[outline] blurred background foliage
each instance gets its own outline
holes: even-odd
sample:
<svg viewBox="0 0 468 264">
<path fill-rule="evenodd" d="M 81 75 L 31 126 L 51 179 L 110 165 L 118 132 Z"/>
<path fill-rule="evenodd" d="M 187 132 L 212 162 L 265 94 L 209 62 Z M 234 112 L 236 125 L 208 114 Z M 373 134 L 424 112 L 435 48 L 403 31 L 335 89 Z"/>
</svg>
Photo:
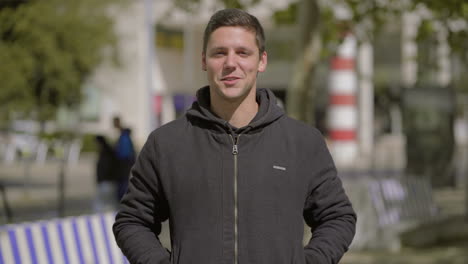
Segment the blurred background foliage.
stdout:
<svg viewBox="0 0 468 264">
<path fill-rule="evenodd" d="M 113 21 L 109 15 L 111 11 L 109 4 L 123 3 L 123 1 L 103 0 L 99 1 L 85 0 L 63 1 L 57 0 L 32 0 L 26 1 L 0 0 L 0 62 L 0 78 L 2 82 L 0 92 L 0 119 L 4 122 L 13 118 L 25 118 L 37 120 L 41 122 L 55 118 L 57 112 L 60 107 L 75 108 L 79 106 L 81 95 L 81 88 L 83 83 L 90 75 L 97 65 L 105 59 L 117 61 L 114 46 L 116 42 L 116 37 L 113 30 Z"/>
</svg>

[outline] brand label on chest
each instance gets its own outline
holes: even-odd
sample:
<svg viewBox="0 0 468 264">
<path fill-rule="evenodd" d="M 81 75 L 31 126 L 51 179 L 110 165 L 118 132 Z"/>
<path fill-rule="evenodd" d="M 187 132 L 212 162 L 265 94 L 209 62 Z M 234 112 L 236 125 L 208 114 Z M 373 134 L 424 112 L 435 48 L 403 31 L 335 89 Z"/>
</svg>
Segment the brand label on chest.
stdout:
<svg viewBox="0 0 468 264">
<path fill-rule="evenodd" d="M 273 165 L 273 169 L 279 170 L 286 171 L 286 168 L 281 166 L 275 165 Z"/>
</svg>

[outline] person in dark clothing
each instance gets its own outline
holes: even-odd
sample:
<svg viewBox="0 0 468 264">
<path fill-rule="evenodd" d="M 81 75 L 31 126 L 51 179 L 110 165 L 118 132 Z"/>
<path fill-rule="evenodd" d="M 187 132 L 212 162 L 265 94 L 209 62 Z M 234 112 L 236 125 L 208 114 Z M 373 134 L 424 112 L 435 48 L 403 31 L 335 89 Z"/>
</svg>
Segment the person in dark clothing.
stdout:
<svg viewBox="0 0 468 264">
<path fill-rule="evenodd" d="M 121 123 L 120 118 L 116 116 L 113 119 L 113 124 L 115 128 L 119 130 L 120 134 L 115 145 L 115 157 L 116 161 L 114 169 L 116 175 L 117 183 L 117 199 L 120 200 L 123 196 L 127 190 L 130 173 L 131 168 L 135 162 L 135 152 L 133 142 L 131 138 L 131 129 L 122 127 Z"/>
<path fill-rule="evenodd" d="M 98 156 L 96 167 L 96 179 L 98 184 L 105 181 L 113 181 L 113 175 L 112 168 L 115 163 L 115 156 L 114 151 L 111 145 L 107 141 L 105 137 L 101 135 L 97 135 L 95 138 L 96 146 L 97 146 Z"/>
<path fill-rule="evenodd" d="M 266 70 L 267 59 L 263 29 L 255 17 L 240 9 L 226 9 L 217 12 L 212 16 L 205 30 L 202 58 L 202 69 L 207 72 L 208 86 L 198 89 L 197 100 L 185 115 L 157 129 L 150 134 L 133 168 L 128 191 L 121 201 L 121 209 L 116 216 L 113 230 L 118 245 L 131 263 L 276 264 L 320 264 L 337 263 L 348 248 L 355 234 L 356 215 L 337 175 L 334 163 L 323 138 L 318 130 L 286 116 L 270 90 L 256 88 L 257 74 Z M 162 247 L 158 237 L 161 231 L 161 223 L 169 219 L 171 242 L 171 252 Z M 303 219 L 311 228 L 313 235 L 305 248 L 302 243 L 304 232 Z"/>
<path fill-rule="evenodd" d="M 94 203 L 94 208 L 96 212 L 100 212 L 104 211 L 108 209 L 114 209 L 118 201 L 115 194 L 117 189 L 117 182 L 115 176 L 116 174 L 114 169 L 117 161 L 115 153 L 113 148 L 107 141 L 105 137 L 101 135 L 97 135 L 95 138 L 95 142 L 97 147 L 98 155 L 96 166 L 96 180 L 97 188 L 96 199 Z"/>
</svg>

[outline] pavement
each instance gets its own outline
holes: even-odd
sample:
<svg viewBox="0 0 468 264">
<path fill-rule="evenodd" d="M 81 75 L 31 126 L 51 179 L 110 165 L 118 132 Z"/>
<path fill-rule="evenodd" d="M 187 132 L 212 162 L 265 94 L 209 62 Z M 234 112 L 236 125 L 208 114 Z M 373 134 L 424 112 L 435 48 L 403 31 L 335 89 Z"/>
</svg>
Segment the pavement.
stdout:
<svg viewBox="0 0 468 264">
<path fill-rule="evenodd" d="M 4 164 L 0 163 L 0 180 L 10 185 L 6 188 L 6 196 L 12 212 L 11 223 L 16 223 L 54 218 L 62 216 L 59 212 L 60 199 L 59 184 L 59 173 L 61 165 L 59 161 L 49 161 L 44 164 L 30 164 L 22 163 Z M 415 263 L 428 264 L 436 263 L 452 264 L 468 264 L 468 243 L 462 241 L 458 243 L 452 243 L 448 245 L 433 245 L 424 248 L 416 247 L 403 247 L 396 249 L 351 249 L 339 263 L 346 264 L 365 264 L 369 263 L 390 264 Z M 95 156 L 86 154 L 81 157 L 78 163 L 67 166 L 65 172 L 65 184 L 64 209 L 63 216 L 74 216 L 94 213 L 99 211 L 96 206 L 96 197 L 97 191 L 94 174 Z M 434 193 L 434 201 L 440 204 L 447 216 L 456 216 L 462 214 L 465 192 L 460 189 L 446 189 Z M 169 231 L 167 221 L 163 226 L 163 230 L 160 238 L 163 245 L 170 249 Z M 5 212 L 3 206 L 0 210 L 0 225 L 7 224 Z M 107 210 L 116 209 L 111 206 Z"/>
<path fill-rule="evenodd" d="M 15 223 L 27 221 L 33 221 L 61 216 L 59 212 L 60 201 L 64 202 L 64 216 L 87 214 L 94 212 L 93 204 L 96 199 L 96 187 L 94 175 L 94 163 L 95 157 L 92 155 L 84 155 L 77 164 L 72 164 L 66 167 L 65 172 L 65 199 L 60 199 L 60 194 L 59 175 L 61 165 L 60 161 L 49 161 L 43 164 L 20 162 L 10 164 L 0 163 L 0 180 L 5 186 L 6 198 L 11 210 L 12 216 L 11 222 Z M 0 212 L 0 224 L 4 224 L 7 222 L 4 207 Z"/>
</svg>

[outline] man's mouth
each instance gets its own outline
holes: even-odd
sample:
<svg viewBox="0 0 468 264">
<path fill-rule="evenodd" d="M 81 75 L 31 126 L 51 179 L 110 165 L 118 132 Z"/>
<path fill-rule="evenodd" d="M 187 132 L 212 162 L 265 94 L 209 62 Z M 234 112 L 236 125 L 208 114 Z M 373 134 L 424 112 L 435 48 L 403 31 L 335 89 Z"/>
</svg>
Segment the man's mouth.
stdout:
<svg viewBox="0 0 468 264">
<path fill-rule="evenodd" d="M 239 77 L 229 76 L 227 77 L 225 77 L 221 78 L 221 80 L 225 85 L 230 86 L 236 84 L 239 79 L 240 79 Z"/>
<path fill-rule="evenodd" d="M 239 79 L 238 77 L 224 77 L 220 80 L 223 81 L 231 81 Z"/>
</svg>

